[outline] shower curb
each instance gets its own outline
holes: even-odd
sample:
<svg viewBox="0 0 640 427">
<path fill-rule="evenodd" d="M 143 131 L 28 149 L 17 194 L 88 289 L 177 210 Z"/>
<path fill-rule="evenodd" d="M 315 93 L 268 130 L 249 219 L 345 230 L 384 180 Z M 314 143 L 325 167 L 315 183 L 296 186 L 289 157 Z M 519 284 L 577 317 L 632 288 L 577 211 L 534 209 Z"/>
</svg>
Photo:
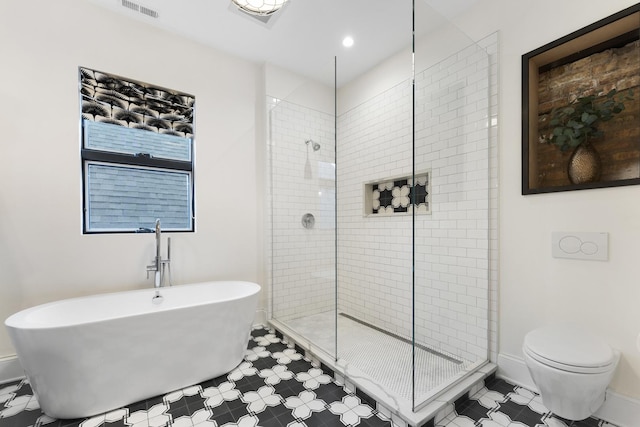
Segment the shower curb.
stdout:
<svg viewBox="0 0 640 427">
<path fill-rule="evenodd" d="M 455 403 L 468 398 L 484 387 L 486 379 L 494 375 L 497 369 L 497 365 L 487 362 L 472 373 L 464 377 L 419 410 L 414 413 L 409 404 L 403 404 L 384 390 L 372 382 L 365 379 L 349 377 L 342 367 L 336 365 L 333 357 L 311 342 L 307 340 L 279 321 L 271 319 L 267 325 L 274 329 L 277 336 L 285 342 L 292 345 L 299 353 L 303 354 L 348 391 L 353 393 L 391 421 L 394 427 L 433 427 L 455 411 Z"/>
</svg>

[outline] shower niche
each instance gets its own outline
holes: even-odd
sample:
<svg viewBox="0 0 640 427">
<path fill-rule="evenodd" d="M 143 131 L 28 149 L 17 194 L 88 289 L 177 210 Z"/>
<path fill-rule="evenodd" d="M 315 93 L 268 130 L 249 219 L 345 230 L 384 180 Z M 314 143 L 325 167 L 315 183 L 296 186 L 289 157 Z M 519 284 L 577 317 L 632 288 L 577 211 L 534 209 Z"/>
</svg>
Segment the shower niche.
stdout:
<svg viewBox="0 0 640 427">
<path fill-rule="evenodd" d="M 389 13 L 406 13 L 406 25 L 388 30 L 402 35 L 400 45 L 361 74 L 347 79 L 340 72 L 349 69 L 350 55 L 338 49 L 334 58 L 319 58 L 319 67 L 326 75 L 317 79 L 295 79 L 290 71 L 267 66 L 268 139 L 267 144 L 267 268 L 270 324 L 305 349 L 310 357 L 331 367 L 347 386 L 363 390 L 410 425 L 420 425 L 442 392 L 487 373 L 490 338 L 489 306 L 491 211 L 491 163 L 495 142 L 492 137 L 495 72 L 490 53 L 496 50 L 497 36 L 473 42 L 423 0 L 405 1 L 391 4 Z M 314 228 L 302 227 L 299 218 L 308 213 L 315 217 Z M 355 0 L 366 12 L 366 0 Z"/>
<path fill-rule="evenodd" d="M 430 189 L 429 172 L 425 172 L 414 175 L 386 179 L 364 184 L 364 214 L 379 217 L 392 215 L 411 214 L 427 214 L 431 212 Z"/>
</svg>

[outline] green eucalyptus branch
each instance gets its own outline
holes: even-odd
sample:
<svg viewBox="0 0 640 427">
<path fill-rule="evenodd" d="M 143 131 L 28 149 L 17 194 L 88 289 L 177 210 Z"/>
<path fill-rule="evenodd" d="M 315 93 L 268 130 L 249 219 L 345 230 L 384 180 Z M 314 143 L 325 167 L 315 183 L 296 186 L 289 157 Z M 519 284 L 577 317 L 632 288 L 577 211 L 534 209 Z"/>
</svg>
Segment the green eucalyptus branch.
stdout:
<svg viewBox="0 0 640 427">
<path fill-rule="evenodd" d="M 567 107 L 553 109 L 550 115 L 551 119 L 549 123 L 552 128 L 551 135 L 547 142 L 556 145 L 563 152 L 569 149 L 574 148 L 582 144 L 588 145 L 591 138 L 601 137 L 604 133 L 597 127 L 600 122 L 609 121 L 616 115 L 625 110 L 625 101 L 633 100 L 633 93 L 630 89 L 628 94 L 618 93 L 616 89 L 612 89 L 607 95 L 599 97 L 592 95 L 578 98 Z"/>
</svg>

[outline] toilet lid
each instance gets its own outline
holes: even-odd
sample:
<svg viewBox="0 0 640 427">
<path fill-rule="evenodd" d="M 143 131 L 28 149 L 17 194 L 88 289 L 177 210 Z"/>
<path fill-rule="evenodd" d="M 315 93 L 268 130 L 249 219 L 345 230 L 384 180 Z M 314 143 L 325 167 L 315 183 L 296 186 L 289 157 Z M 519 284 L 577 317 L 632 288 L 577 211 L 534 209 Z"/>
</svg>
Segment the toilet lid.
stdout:
<svg viewBox="0 0 640 427">
<path fill-rule="evenodd" d="M 609 368 L 616 358 L 615 354 L 610 346 L 597 337 L 585 331 L 570 327 L 549 327 L 537 329 L 528 333 L 525 338 L 524 347 L 528 354 L 540 362 L 571 372 L 601 372 Z"/>
</svg>

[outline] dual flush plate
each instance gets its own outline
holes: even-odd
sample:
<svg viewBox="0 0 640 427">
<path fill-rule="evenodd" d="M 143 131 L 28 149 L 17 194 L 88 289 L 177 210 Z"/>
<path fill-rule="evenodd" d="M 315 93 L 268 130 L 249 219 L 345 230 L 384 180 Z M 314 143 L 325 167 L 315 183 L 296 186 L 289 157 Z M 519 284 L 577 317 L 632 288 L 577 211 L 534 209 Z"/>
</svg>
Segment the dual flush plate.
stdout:
<svg viewBox="0 0 640 427">
<path fill-rule="evenodd" d="M 608 233 L 600 232 L 552 232 L 552 256 L 555 258 L 562 258 L 589 260 L 608 261 Z"/>
</svg>

